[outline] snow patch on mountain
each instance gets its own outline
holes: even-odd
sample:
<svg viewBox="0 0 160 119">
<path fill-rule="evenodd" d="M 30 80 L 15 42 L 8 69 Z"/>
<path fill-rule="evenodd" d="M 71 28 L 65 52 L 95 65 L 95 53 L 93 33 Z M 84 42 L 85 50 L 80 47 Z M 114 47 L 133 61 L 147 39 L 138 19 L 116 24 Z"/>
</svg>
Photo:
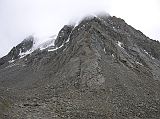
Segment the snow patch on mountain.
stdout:
<svg viewBox="0 0 160 119">
<path fill-rule="evenodd" d="M 117 45 L 122 48 L 123 48 L 123 43 L 119 41 L 118 41 Z"/>
<path fill-rule="evenodd" d="M 25 52 L 20 52 L 19 57 L 20 55 L 20 59 L 28 55 L 29 54 L 30 54 L 34 51 L 31 50 L 29 50 Z"/>
<path fill-rule="evenodd" d="M 34 44 L 32 49 L 33 51 L 37 49 L 43 50 L 49 47 L 54 46 L 54 43 L 57 36 L 55 35 L 54 35 L 50 37 L 46 37 L 38 38 L 35 40 L 35 44 Z"/>
<path fill-rule="evenodd" d="M 49 47 L 48 52 L 51 52 L 56 50 L 64 46 L 64 45 L 59 46 L 61 47 L 56 47 L 50 48 Z"/>
<path fill-rule="evenodd" d="M 50 37 L 37 38 L 39 37 L 34 36 L 34 40 L 33 47 L 25 52 L 22 52 L 21 48 L 20 51 L 19 55 L 20 59 L 25 57 L 26 56 L 30 54 L 36 50 L 38 49 L 39 50 L 43 50 L 53 46 L 54 48 L 54 43 L 57 36 L 55 35 L 54 35 Z M 10 62 L 12 62 L 11 60 Z"/>
<path fill-rule="evenodd" d="M 143 51 L 153 59 L 156 59 L 151 55 L 145 50 Z"/>
<path fill-rule="evenodd" d="M 7 62 L 12 63 L 16 60 L 11 59 L 13 60 L 11 60 Z"/>
</svg>

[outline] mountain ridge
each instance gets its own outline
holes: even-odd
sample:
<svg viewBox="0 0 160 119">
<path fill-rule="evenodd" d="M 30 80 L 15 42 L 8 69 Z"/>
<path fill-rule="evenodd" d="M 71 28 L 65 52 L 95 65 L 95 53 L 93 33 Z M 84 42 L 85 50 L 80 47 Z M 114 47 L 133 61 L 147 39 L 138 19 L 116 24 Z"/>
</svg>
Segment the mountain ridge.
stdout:
<svg viewBox="0 0 160 119">
<path fill-rule="evenodd" d="M 36 50 L 30 54 L 20 59 L 15 60 L 15 62 L 3 64 L 0 67 L 0 90 L 3 95 L 2 95 L 9 106 L 7 106 L 8 111 L 4 111 L 4 113 L 0 113 L 0 117 L 15 119 L 26 118 L 31 118 L 35 119 L 39 118 L 50 119 L 54 118 L 59 119 L 67 118 L 80 119 L 96 118 L 101 119 L 105 119 L 109 118 L 116 119 L 158 119 L 160 115 L 160 81 L 160 60 L 159 62 L 160 54 L 160 42 L 151 40 L 141 32 L 128 25 L 124 20 L 114 17 L 108 16 L 106 17 L 99 17 L 85 18 L 76 26 L 64 26 L 60 31 L 56 39 L 53 47 L 40 50 Z"/>
</svg>

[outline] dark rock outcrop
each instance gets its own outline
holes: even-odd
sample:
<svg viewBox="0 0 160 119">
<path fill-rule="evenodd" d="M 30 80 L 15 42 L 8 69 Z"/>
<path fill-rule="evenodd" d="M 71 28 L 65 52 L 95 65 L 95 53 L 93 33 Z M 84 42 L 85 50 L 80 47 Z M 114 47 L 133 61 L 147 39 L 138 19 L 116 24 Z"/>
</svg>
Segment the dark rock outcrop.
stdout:
<svg viewBox="0 0 160 119">
<path fill-rule="evenodd" d="M 59 47 L 64 44 L 67 40 L 72 31 L 72 29 L 75 27 L 70 25 L 65 25 L 60 31 L 55 41 L 55 46 L 58 47 Z"/>
<path fill-rule="evenodd" d="M 9 53 L 5 56 L 0 59 L 0 65 L 2 65 L 7 62 L 9 61 L 18 59 L 20 57 L 20 53 L 24 53 L 31 49 L 33 47 L 34 41 L 34 37 L 32 36 L 30 36 L 25 39 L 19 44 L 15 47 L 13 47 Z"/>
</svg>

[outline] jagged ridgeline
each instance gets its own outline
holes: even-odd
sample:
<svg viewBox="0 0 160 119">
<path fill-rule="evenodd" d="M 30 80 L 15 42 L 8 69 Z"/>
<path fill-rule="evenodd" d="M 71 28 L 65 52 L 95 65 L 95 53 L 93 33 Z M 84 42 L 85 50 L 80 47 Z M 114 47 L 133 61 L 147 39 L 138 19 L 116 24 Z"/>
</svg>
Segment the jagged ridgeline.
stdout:
<svg viewBox="0 0 160 119">
<path fill-rule="evenodd" d="M 65 25 L 60 31 L 56 39 L 52 39 L 35 48 L 33 35 L 29 37 L 11 50 L 7 55 L 0 59 L 0 118 L 5 119 L 69 119 L 159 119 L 160 115 L 160 43 L 147 37 L 141 32 L 129 25 L 122 19 L 113 16 L 105 15 L 97 15 L 97 17 L 87 17 L 82 20 L 76 25 Z"/>
</svg>

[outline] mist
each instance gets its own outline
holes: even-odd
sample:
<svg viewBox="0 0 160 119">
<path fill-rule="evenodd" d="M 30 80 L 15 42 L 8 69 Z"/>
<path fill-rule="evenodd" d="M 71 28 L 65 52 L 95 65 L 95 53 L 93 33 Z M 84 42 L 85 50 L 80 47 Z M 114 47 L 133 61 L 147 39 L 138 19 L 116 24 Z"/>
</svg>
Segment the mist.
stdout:
<svg viewBox="0 0 160 119">
<path fill-rule="evenodd" d="M 149 1 L 141 0 L 142 1 L 136 0 L 120 0 L 122 1 L 116 0 L 77 0 L 0 0 L 0 40 L 0 57 L 1 57 L 7 54 L 13 46 L 15 46 L 19 43 L 26 37 L 32 34 L 42 40 L 48 37 L 58 34 L 58 31 L 66 24 L 74 23 L 78 21 L 85 16 L 89 14 L 91 15 L 96 14 L 100 12 L 104 13 L 108 13 L 113 16 L 121 17 L 123 19 L 129 24 L 138 29 L 148 36 L 153 39 L 160 40 L 160 22 L 159 24 L 160 18 L 160 8 L 159 6 L 160 4 L 158 0 L 147 0 Z"/>
</svg>

